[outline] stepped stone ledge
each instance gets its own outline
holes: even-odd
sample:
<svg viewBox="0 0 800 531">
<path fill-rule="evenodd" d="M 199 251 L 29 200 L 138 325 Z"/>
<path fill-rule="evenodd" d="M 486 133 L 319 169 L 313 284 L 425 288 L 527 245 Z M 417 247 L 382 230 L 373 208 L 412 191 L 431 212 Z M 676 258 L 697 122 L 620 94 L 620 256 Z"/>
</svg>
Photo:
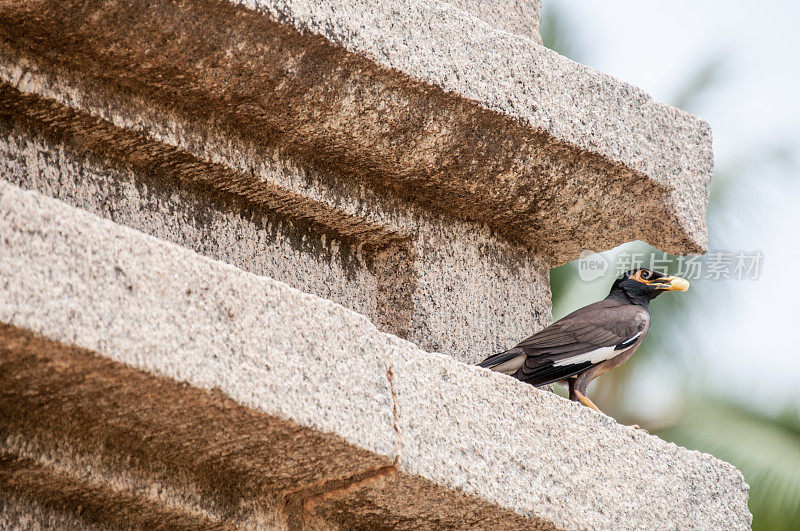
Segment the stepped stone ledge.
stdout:
<svg viewBox="0 0 800 531">
<path fill-rule="evenodd" d="M 198 519 L 255 527 L 367 526 L 545 528 L 624 527 L 747 527 L 746 486 L 739 472 L 728 464 L 617 424 L 613 419 L 507 377 L 416 348 L 413 344 L 378 330 L 367 318 L 336 304 L 119 225 L 34 192 L 0 184 L 0 224 L 3 228 L 0 297 L 0 364 L 4 385 L 0 487 L 14 512 L 34 505 L 32 518 L 81 517 L 74 509 L 96 493 L 84 516 L 97 524 L 117 514 L 132 526 L 166 510 L 175 521 Z M 108 500 L 107 513 L 96 506 Z"/>
<path fill-rule="evenodd" d="M 697 117 L 654 101 L 637 88 L 542 47 L 538 0 L 375 0 L 179 0 L 0 0 L 0 527 L 333 529 L 372 528 L 432 529 L 748 528 L 747 485 L 733 466 L 616 424 L 615 420 L 472 364 L 550 323 L 549 270 L 590 249 L 599 251 L 636 239 L 678 254 L 703 252 L 707 244 L 705 217 L 713 162 L 710 127 Z"/>
</svg>

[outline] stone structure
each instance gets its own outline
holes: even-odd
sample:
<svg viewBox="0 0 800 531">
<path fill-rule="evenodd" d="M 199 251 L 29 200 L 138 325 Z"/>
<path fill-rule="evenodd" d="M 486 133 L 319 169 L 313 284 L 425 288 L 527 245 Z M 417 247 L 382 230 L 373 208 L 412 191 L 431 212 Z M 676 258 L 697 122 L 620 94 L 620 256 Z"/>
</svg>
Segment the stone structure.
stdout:
<svg viewBox="0 0 800 531">
<path fill-rule="evenodd" d="M 484 527 L 488 528 L 693 527 L 747 528 L 747 487 L 735 468 L 617 425 L 613 420 L 497 374 L 467 365 L 549 323 L 548 270 L 588 248 L 597 250 L 640 238 L 673 253 L 705 250 L 705 212 L 712 162 L 709 128 L 698 118 L 655 102 L 636 88 L 560 57 L 538 42 L 539 2 L 342 1 L 6 1 L 0 1 L 0 370 L 0 525 L 232 527 Z"/>
</svg>

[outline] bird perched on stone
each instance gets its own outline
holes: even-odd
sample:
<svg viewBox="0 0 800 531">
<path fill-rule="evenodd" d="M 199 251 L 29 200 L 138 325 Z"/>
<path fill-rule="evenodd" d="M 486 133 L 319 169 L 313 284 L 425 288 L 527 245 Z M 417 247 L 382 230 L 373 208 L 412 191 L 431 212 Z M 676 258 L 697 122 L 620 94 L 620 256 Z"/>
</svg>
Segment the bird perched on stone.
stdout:
<svg viewBox="0 0 800 531">
<path fill-rule="evenodd" d="M 577 310 L 526 339 L 511 349 L 489 357 L 478 365 L 507 374 L 538 387 L 558 382 L 568 384 L 570 400 L 579 401 L 596 411 L 600 411 L 585 394 L 590 381 L 626 362 L 636 351 L 649 331 L 650 323 L 649 302 L 660 294 L 669 291 L 688 291 L 689 283 L 684 279 L 645 269 L 635 269 L 625 274 L 614 282 L 608 295 L 605 299 Z"/>
</svg>

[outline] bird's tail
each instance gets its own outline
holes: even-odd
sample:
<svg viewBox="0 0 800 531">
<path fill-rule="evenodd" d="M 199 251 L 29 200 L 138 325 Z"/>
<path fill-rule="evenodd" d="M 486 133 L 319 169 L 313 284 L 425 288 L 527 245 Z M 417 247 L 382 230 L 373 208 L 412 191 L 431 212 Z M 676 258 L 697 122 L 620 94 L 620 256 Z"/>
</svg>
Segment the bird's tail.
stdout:
<svg viewBox="0 0 800 531">
<path fill-rule="evenodd" d="M 512 374 L 520 368 L 525 358 L 524 352 L 519 348 L 513 348 L 506 351 L 489 356 L 477 366 L 491 369 L 498 372 L 502 372 L 506 374 Z"/>
</svg>

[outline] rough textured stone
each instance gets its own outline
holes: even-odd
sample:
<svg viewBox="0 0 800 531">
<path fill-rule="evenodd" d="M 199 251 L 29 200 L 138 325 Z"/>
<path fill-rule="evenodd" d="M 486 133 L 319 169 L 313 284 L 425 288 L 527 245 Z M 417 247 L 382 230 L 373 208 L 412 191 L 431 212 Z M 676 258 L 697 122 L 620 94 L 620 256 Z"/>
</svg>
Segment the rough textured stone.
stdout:
<svg viewBox="0 0 800 531">
<path fill-rule="evenodd" d="M 707 244 L 705 217 L 713 160 L 710 129 L 705 122 L 680 110 L 655 102 L 642 90 L 574 62 L 530 40 L 498 30 L 453 7 L 451 3 L 426 0 L 404 0 L 369 3 L 335 0 L 234 0 L 239 4 L 264 12 L 306 31 L 321 35 L 346 49 L 365 55 L 379 63 L 475 101 L 486 108 L 514 118 L 571 145 L 603 156 L 652 179 L 640 198 L 634 189 L 622 194 L 641 203 L 626 205 L 633 211 L 649 203 L 665 190 L 662 207 L 667 216 L 661 222 L 682 235 L 668 234 L 661 225 L 655 232 L 642 227 L 640 238 L 671 252 L 702 252 Z M 597 200 L 592 193 L 574 193 L 562 188 L 561 193 L 582 199 L 581 203 L 558 213 L 560 221 L 577 215 Z M 623 232 L 596 237 L 589 243 L 604 247 Z M 579 242 L 586 230 L 577 227 L 571 236 Z M 621 178 L 621 168 L 605 177 L 611 181 Z M 561 169 L 573 179 L 581 179 L 580 173 Z M 639 210 L 642 218 L 652 217 L 652 211 Z M 611 182 L 607 182 L 600 193 L 609 194 Z M 496 177 L 502 181 L 505 176 L 500 172 Z M 578 256 L 572 247 L 572 257 Z"/>
<path fill-rule="evenodd" d="M 522 330 L 537 330 L 550 321 L 547 263 L 519 244 L 509 241 L 481 225 L 414 210 L 398 203 L 380 207 L 392 213 L 377 223 L 320 200 L 309 199 L 284 186 L 250 182 L 249 177 L 223 164 L 209 162 L 186 152 L 40 97 L 22 93 L 6 85 L 0 85 L 0 113 L 13 127 L 0 127 L 0 165 L 7 180 L 64 200 L 76 206 L 246 270 L 281 280 L 303 291 L 327 298 L 366 315 L 383 330 L 406 338 L 425 348 L 442 352 L 473 362 L 516 343 Z M 270 169 L 270 181 L 286 180 L 285 173 L 302 173 L 289 163 L 274 163 Z"/>
<path fill-rule="evenodd" d="M 107 488 L 99 482 L 85 479 L 81 480 L 48 468 L 29 458 L 20 458 L 8 453 L 0 454 L 0 495 L 3 499 L 3 506 L 8 505 L 8 514 L 5 510 L 0 518 L 7 521 L 4 529 L 29 529 L 35 522 L 46 528 L 100 529 L 121 528 L 221 529 L 234 527 L 222 526 L 220 522 L 175 509 L 170 510 L 141 496 Z"/>
<path fill-rule="evenodd" d="M 5 528 L 29 528 L 33 521 L 46 527 L 95 528 L 221 528 L 316 529 L 334 527 L 385 528 L 411 525 L 415 528 L 468 528 L 481 521 L 497 529 L 524 529 L 539 522 L 415 476 L 399 474 L 388 458 L 351 446 L 335 435 L 327 434 L 241 406 L 218 391 L 204 391 L 127 367 L 79 348 L 66 346 L 7 325 L 0 325 L 0 373 L 6 382 L 0 400 L 0 520 Z"/>
<path fill-rule="evenodd" d="M 256 276 L 101 219 L 40 195 L 4 183 L 0 188 L 0 321 L 41 333 L 56 340 L 73 343 L 141 369 L 207 388 L 216 388 L 256 410 L 342 437 L 344 441 L 395 461 L 390 473 L 422 478 L 435 485 L 472 496 L 530 519 L 530 526 L 635 528 L 652 527 L 744 529 L 748 527 L 747 486 L 736 469 L 707 455 L 687 450 L 618 425 L 607 417 L 497 373 L 462 364 L 448 357 L 424 352 L 404 340 L 379 332 L 367 319 L 330 302 L 303 294 L 269 278 Z M 378 473 L 368 488 L 356 481 L 350 494 L 332 490 L 307 506 L 313 517 L 333 522 L 342 517 L 348 496 L 367 522 L 388 510 Z M 410 509 L 405 498 L 397 515 L 382 520 L 400 522 Z M 400 480 L 391 482 L 397 497 L 405 491 Z"/>
<path fill-rule="evenodd" d="M 472 363 L 548 322 L 547 268 L 575 257 L 584 248 L 601 249 L 639 238 L 670 252 L 703 251 L 711 149 L 709 127 L 693 116 L 654 102 L 639 90 L 540 47 L 538 0 L 410 0 L 365 2 L 345 0 L 135 0 L 0 0 L 0 323 L 0 525 L 175 527 L 342 528 L 747 528 L 747 485 L 732 466 L 619 426 L 613 420 L 516 381 L 424 350 L 438 350 Z"/>
<path fill-rule="evenodd" d="M 69 104 L 79 106 L 92 101 L 111 115 L 131 106 L 147 111 L 148 119 L 136 120 L 145 134 L 175 139 L 215 160 L 227 157 L 233 166 L 259 176 L 259 163 L 275 151 L 306 166 L 333 171 L 347 181 L 349 190 L 405 199 L 420 207 L 485 224 L 557 263 L 573 258 L 585 247 L 601 249 L 639 238 L 671 252 L 696 252 L 705 249 L 705 212 L 711 167 L 710 130 L 701 120 L 653 101 L 640 90 L 565 59 L 528 38 L 497 29 L 451 4 L 436 2 L 246 2 L 253 10 L 220 2 L 46 2 L 22 3 L 7 1 L 0 4 L 1 57 L 7 79 L 22 87 L 31 71 L 70 87 Z M 192 142 L 198 137 L 218 143 L 222 148 L 209 151 L 209 142 Z M 357 211 L 366 212 L 366 204 L 356 201 Z"/>
<path fill-rule="evenodd" d="M 448 3 L 488 23 L 495 28 L 530 38 L 541 44 L 542 40 L 539 30 L 541 19 L 541 2 L 537 0 L 494 0 L 490 1 L 474 0 L 449 0 Z"/>
<path fill-rule="evenodd" d="M 693 117 L 654 103 L 636 89 L 561 58 L 503 23 L 526 26 L 525 17 L 538 21 L 538 4 L 512 1 L 496 3 L 386 2 L 368 6 L 353 2 L 280 2 L 239 5 L 218 1 L 158 2 L 0 2 L 0 75 L 8 140 L 3 146 L 7 179 L 254 273 L 267 275 L 367 315 L 374 324 L 423 348 L 473 363 L 549 323 L 547 268 L 576 256 L 584 248 L 600 249 L 641 238 L 674 253 L 702 250 L 711 147 L 706 126 Z"/>
<path fill-rule="evenodd" d="M 498 510 L 479 498 L 465 495 L 458 490 L 447 490 L 417 476 L 399 473 L 391 473 L 370 478 L 366 481 L 351 484 L 348 488 L 328 492 L 309 500 L 307 507 L 308 521 L 310 529 L 320 529 L 326 526 L 338 529 L 350 529 L 355 522 L 367 529 L 490 529 L 495 530 L 554 529 L 552 523 L 533 517 L 525 517 L 510 511 Z"/>
<path fill-rule="evenodd" d="M 294 515 L 290 506 L 298 493 L 326 482 L 341 482 L 370 475 L 392 463 L 390 459 L 354 448 L 338 437 L 328 436 L 287 421 L 269 417 L 242 406 L 217 391 L 206 391 L 182 385 L 172 380 L 154 377 L 73 347 L 67 347 L 4 325 L 0 331 L 0 369 L 9 379 L 0 404 L 2 416 L 2 450 L 8 458 L 0 465 L 0 490 L 19 498 L 35 500 L 54 510 L 77 512 L 91 523 L 148 527 L 141 519 L 160 520 L 165 523 L 182 518 L 205 519 L 209 524 L 264 525 L 281 528 Z"/>
<path fill-rule="evenodd" d="M 706 454 L 690 451 L 616 423 L 613 419 L 561 398 L 479 368 L 456 366 L 444 356 L 431 355 L 424 358 L 405 350 L 391 363 L 400 439 L 398 469 L 491 500 L 523 514 L 542 518 L 560 528 L 636 529 L 685 528 L 748 529 L 751 517 L 747 509 L 747 486 L 737 469 Z"/>
<path fill-rule="evenodd" d="M 71 513 L 67 513 L 43 507 L 38 503 L 26 500 L 19 500 L 3 492 L 0 495 L 0 526 L 4 529 L 13 530 L 72 529 L 99 530 L 104 528 L 89 524 L 83 519 Z"/>
<path fill-rule="evenodd" d="M 3 184 L 1 221 L 4 248 L 0 258 L 0 276 L 7 281 L 0 300 L 0 321 L 30 329 L 57 340 L 98 351 L 112 359 L 203 388 L 219 388 L 243 404 L 326 431 L 338 433 L 348 441 L 383 455 L 394 455 L 391 393 L 386 376 L 389 366 L 381 352 L 383 343 L 366 317 L 267 278 L 253 275 L 100 219 L 41 196 Z"/>
</svg>

